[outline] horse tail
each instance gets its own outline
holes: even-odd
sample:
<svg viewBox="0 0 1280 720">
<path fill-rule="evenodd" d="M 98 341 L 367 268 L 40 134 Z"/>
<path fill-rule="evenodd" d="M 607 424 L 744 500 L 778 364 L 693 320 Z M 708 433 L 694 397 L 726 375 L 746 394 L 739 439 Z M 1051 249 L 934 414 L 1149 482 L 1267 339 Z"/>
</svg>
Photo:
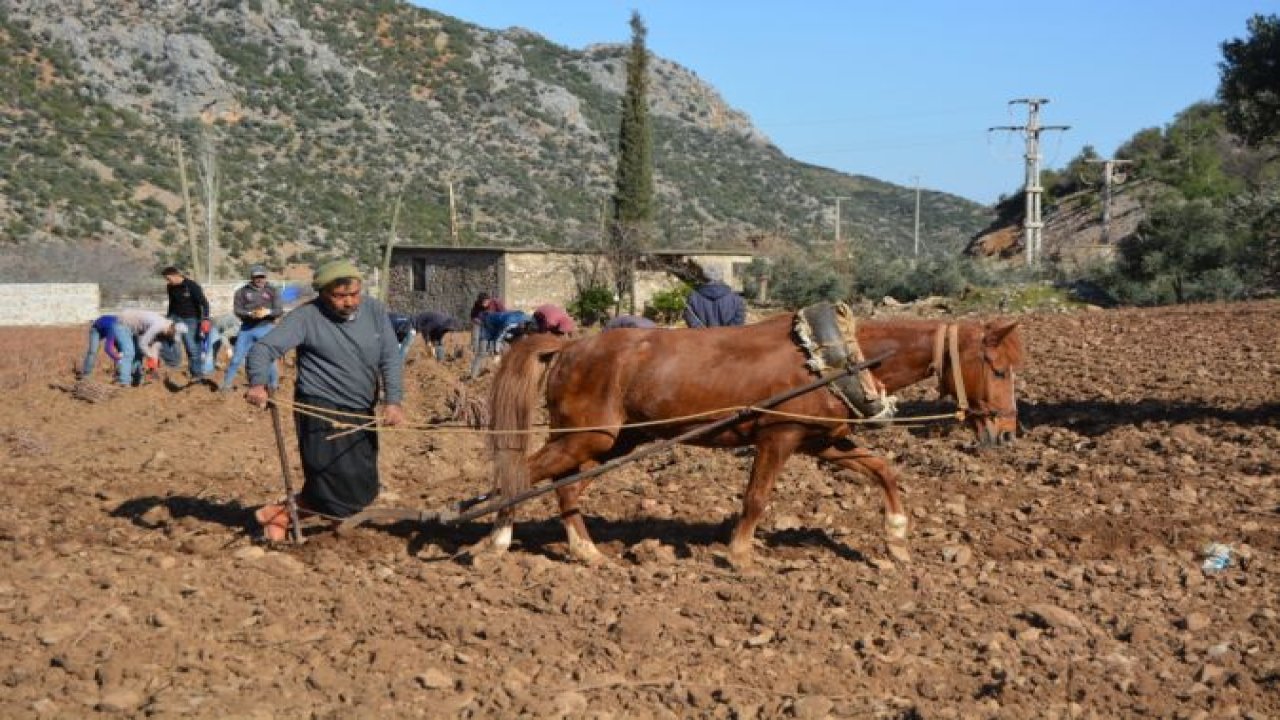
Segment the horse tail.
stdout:
<svg viewBox="0 0 1280 720">
<path fill-rule="evenodd" d="M 531 335 L 516 341 L 503 357 L 490 391 L 490 425 L 489 448 L 493 458 L 496 484 L 504 498 L 509 498 L 529 487 L 529 478 L 527 458 L 536 401 L 541 382 L 552 362 L 569 340 L 551 335 Z"/>
</svg>

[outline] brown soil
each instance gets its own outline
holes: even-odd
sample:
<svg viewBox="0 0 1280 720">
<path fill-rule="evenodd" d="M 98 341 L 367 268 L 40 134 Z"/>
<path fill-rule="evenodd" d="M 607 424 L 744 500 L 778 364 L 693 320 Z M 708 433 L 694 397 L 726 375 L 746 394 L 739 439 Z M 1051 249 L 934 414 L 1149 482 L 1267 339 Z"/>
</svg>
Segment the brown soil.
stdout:
<svg viewBox="0 0 1280 720">
<path fill-rule="evenodd" d="M 150 717 L 795 717 L 799 718 L 1280 717 L 1280 302 L 1025 316 L 1030 364 L 1021 376 L 1024 435 L 1012 449 L 976 452 L 967 434 L 940 427 L 876 431 L 867 441 L 895 458 L 904 471 L 914 562 L 894 565 L 884 552 L 880 491 L 865 481 L 796 458 L 788 464 L 758 538 L 758 567 L 743 574 L 722 561 L 750 455 L 688 448 L 639 462 L 599 479 L 585 499 L 590 528 L 611 562 L 591 568 L 571 563 L 549 499 L 527 504 L 512 553 L 467 564 L 452 559 L 457 550 L 485 536 L 487 525 L 370 527 L 341 538 L 316 525 L 302 547 L 254 545 L 246 531 L 253 507 L 280 497 L 280 474 L 269 414 L 197 387 L 175 392 L 158 383 L 90 404 L 65 392 L 83 329 L 0 329 L 0 384 L 8 409 L 0 430 L 0 478 L 7 500 L 0 512 L 0 717 L 81 717 L 97 712 Z M 475 435 L 393 431 L 384 435 L 382 505 L 429 508 L 486 491 L 486 457 Z M 409 364 L 411 420 L 422 424 L 441 414 L 465 361 L 435 366 L 419 346 Z M 1200 549 L 1208 540 L 1232 545 L 1232 564 L 1217 575 L 1202 573 Z M 929 387 L 920 386 L 908 411 L 938 412 Z"/>
</svg>

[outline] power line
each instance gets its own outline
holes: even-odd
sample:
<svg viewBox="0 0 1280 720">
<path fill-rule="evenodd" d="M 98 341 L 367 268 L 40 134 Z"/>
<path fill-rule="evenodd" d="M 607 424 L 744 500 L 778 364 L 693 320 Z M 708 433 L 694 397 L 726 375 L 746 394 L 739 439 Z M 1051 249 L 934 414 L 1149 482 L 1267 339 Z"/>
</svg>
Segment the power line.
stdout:
<svg viewBox="0 0 1280 720">
<path fill-rule="evenodd" d="M 1028 109 L 1028 120 L 1025 125 L 1013 126 L 994 126 L 989 128 L 988 132 L 999 130 L 1024 132 L 1026 137 L 1026 151 L 1025 155 L 1026 169 L 1024 188 L 1026 199 L 1026 208 L 1024 214 L 1024 241 L 1027 264 L 1032 267 L 1038 267 L 1040 262 L 1043 222 L 1041 216 L 1041 202 L 1043 191 L 1040 181 L 1040 135 L 1043 131 L 1052 130 L 1067 131 L 1071 126 L 1063 125 L 1044 126 L 1039 124 L 1039 108 L 1050 101 L 1046 98 L 1019 98 L 1009 101 L 1009 105 L 1026 104 Z"/>
</svg>

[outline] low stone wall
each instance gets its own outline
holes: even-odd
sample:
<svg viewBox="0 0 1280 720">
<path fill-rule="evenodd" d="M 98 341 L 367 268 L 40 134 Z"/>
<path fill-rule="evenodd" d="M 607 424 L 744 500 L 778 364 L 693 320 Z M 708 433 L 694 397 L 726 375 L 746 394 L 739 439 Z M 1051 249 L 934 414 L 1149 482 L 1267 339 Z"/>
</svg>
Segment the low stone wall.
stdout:
<svg viewBox="0 0 1280 720">
<path fill-rule="evenodd" d="M 246 283 L 242 281 L 231 283 L 220 282 L 210 283 L 200 283 L 210 305 L 210 313 L 213 318 L 233 313 L 234 292 Z M 167 296 L 161 285 L 155 293 L 122 300 L 117 307 L 109 309 L 113 311 L 124 309 L 137 308 L 154 311 L 162 314 L 166 311 L 168 303 Z"/>
<path fill-rule="evenodd" d="M 100 293 L 98 283 L 26 283 L 20 284 L 0 284 L 0 326 L 71 325 L 92 322 L 100 313 Z"/>
</svg>

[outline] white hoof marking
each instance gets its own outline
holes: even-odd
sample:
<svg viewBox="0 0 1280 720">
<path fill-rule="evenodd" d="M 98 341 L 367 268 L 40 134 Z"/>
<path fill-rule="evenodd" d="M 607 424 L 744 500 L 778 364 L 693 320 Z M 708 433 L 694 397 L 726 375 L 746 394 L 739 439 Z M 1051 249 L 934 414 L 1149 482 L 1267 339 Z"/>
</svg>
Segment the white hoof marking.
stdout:
<svg viewBox="0 0 1280 720">
<path fill-rule="evenodd" d="M 885 520 L 885 526 L 887 534 L 892 538 L 900 540 L 905 539 L 907 535 L 908 523 L 908 518 L 903 514 L 895 514 L 891 513 L 886 515 Z"/>
<path fill-rule="evenodd" d="M 504 552 L 509 549 L 513 539 L 513 529 L 509 526 L 504 526 L 494 530 L 491 536 L 493 548 L 499 552 Z"/>
</svg>

